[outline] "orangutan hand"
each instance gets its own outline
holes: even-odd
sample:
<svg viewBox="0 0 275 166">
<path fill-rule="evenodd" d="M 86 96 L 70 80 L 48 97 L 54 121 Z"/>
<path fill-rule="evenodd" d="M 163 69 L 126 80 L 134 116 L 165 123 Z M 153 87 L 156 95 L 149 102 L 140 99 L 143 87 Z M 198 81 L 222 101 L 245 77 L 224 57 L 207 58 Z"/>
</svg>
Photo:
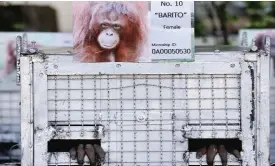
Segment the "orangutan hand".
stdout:
<svg viewBox="0 0 275 166">
<path fill-rule="evenodd" d="M 102 148 L 102 147 L 96 144 L 89 144 L 83 145 L 85 144 L 80 144 L 76 147 L 74 147 L 70 149 L 70 156 L 72 160 L 77 160 L 77 162 L 79 165 L 83 165 L 84 163 L 84 158 L 86 154 L 88 158 L 91 166 L 96 166 L 96 157 L 97 155 L 102 163 L 105 161 L 105 156 L 106 154 Z"/>
<path fill-rule="evenodd" d="M 232 146 L 225 146 L 224 144 L 220 144 L 216 145 L 217 144 L 212 144 L 208 146 L 206 146 L 206 145 L 201 148 L 197 150 L 196 154 L 196 158 L 198 159 L 202 157 L 202 156 L 206 154 L 206 161 L 208 166 L 213 166 L 215 157 L 218 153 L 221 159 L 222 166 L 227 166 L 228 160 L 228 153 L 229 153 L 235 156 L 239 161 L 241 158 L 240 151 L 236 149 L 231 147 Z"/>
</svg>

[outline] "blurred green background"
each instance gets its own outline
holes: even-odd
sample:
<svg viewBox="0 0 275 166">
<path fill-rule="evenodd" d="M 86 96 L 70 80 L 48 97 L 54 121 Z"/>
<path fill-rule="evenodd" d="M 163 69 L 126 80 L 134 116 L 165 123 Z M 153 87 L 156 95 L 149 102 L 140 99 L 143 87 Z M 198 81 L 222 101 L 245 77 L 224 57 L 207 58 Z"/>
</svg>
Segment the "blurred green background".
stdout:
<svg viewBox="0 0 275 166">
<path fill-rule="evenodd" d="M 275 2 L 271 1 L 213 1 L 201 2 L 197 1 L 199 2 L 195 2 L 195 35 L 198 41 L 200 42 L 196 42 L 196 45 L 211 45 L 215 44 L 230 45 L 235 45 L 237 36 L 240 29 L 246 28 L 257 29 L 270 29 L 275 27 Z M 206 44 L 210 42 L 212 44 Z"/>
</svg>

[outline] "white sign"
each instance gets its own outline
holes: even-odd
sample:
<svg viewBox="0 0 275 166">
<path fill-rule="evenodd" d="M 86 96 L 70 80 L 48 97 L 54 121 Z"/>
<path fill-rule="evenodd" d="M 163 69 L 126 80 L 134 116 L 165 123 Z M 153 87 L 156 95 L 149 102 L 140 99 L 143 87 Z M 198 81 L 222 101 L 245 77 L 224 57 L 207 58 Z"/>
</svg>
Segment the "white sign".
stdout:
<svg viewBox="0 0 275 166">
<path fill-rule="evenodd" d="M 151 52 L 152 56 L 152 60 L 189 60 L 187 61 L 194 60 L 194 28 L 192 24 L 194 17 L 194 1 L 152 1 L 151 3 L 150 22 L 151 20 L 150 34 Z"/>
<path fill-rule="evenodd" d="M 74 47 L 78 52 L 74 59 L 79 62 L 91 63 L 104 62 L 146 62 L 162 60 L 193 61 L 194 57 L 194 1 L 134 1 L 127 3 L 114 1 L 80 2 L 73 2 L 73 10 L 74 16 L 73 21 Z"/>
</svg>

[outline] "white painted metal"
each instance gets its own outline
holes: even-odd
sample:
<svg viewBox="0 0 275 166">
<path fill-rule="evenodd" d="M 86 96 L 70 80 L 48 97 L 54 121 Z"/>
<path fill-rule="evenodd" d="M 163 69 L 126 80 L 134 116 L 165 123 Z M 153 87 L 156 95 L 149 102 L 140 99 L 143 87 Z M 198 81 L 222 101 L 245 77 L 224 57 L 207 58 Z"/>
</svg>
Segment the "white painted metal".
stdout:
<svg viewBox="0 0 275 166">
<path fill-rule="evenodd" d="M 13 73 L 0 79 L 0 141 L 1 147 L 4 147 L 4 144 L 8 149 L 4 151 L 8 154 L 5 154 L 0 152 L 0 163 L 3 162 L 13 160 L 20 160 L 20 149 L 19 151 L 18 146 L 20 143 L 20 105 L 19 107 L 20 99 L 20 89 L 21 88 L 16 85 L 16 72 Z"/>
<path fill-rule="evenodd" d="M 33 120 L 34 116 L 33 111 L 33 98 L 31 94 L 32 94 L 32 72 L 31 74 L 32 67 L 31 62 L 29 57 L 20 57 L 20 62 L 25 65 L 20 65 L 20 80 L 25 83 L 21 85 L 21 165 L 28 166 L 34 166 L 33 163 L 33 148 L 34 144 L 33 139 Z"/>
<path fill-rule="evenodd" d="M 258 80 L 256 82 L 257 87 L 256 87 L 258 92 L 256 101 L 257 101 L 258 108 L 256 112 L 257 114 L 256 119 L 257 135 L 256 140 L 257 138 L 257 151 L 256 155 L 257 159 L 257 165 L 261 165 L 267 161 L 269 161 L 269 157 L 270 137 L 269 139 L 270 131 L 270 93 L 269 95 L 270 87 L 270 72 L 267 72 L 267 74 L 262 74 L 262 72 L 271 70 L 270 69 L 270 64 L 271 40 L 269 37 L 265 42 L 266 51 L 266 53 L 264 53 L 260 54 L 261 58 L 258 62 L 257 69 L 257 76 L 256 76 Z M 266 152 L 269 155 L 265 155 Z M 267 137 L 262 137 L 265 136 Z"/>
<path fill-rule="evenodd" d="M 194 152 L 188 152 L 188 139 L 213 138 L 239 138 L 242 142 L 242 163 L 238 162 L 234 157 L 230 156 L 228 166 L 242 165 L 257 166 L 269 166 L 269 150 L 267 141 L 269 137 L 269 124 L 264 122 L 269 121 L 269 99 L 268 87 L 269 83 L 269 54 L 249 58 L 241 52 L 232 52 L 228 56 L 221 52 L 209 53 L 197 53 L 196 62 L 186 63 L 87 63 L 80 64 L 72 62 L 71 53 L 49 53 L 45 52 L 32 55 L 25 55 L 20 58 L 22 105 L 22 121 L 21 131 L 25 133 L 22 137 L 22 166 L 76 165 L 76 161 L 70 161 L 68 153 L 48 153 L 47 141 L 54 139 L 81 139 L 86 140 L 101 139 L 101 145 L 107 153 L 106 166 L 138 165 L 142 166 L 195 165 L 205 164 L 205 158 L 196 160 Z M 221 165 L 217 156 L 215 165 Z M 220 57 L 226 57 L 223 61 Z"/>
<path fill-rule="evenodd" d="M 270 109 L 270 162 L 273 163 L 275 162 L 275 83 L 275 70 L 274 66 L 275 56 L 275 52 L 273 51 L 271 51 L 270 58 L 271 56 L 270 63 L 270 107 L 269 105 Z M 249 41 L 254 37 L 255 37 L 258 32 L 263 31 L 261 30 L 254 30 L 251 29 L 247 30 L 240 30 L 239 36 L 240 42 L 239 44 L 246 45 L 250 45 L 250 42 L 247 41 Z M 274 38 L 271 38 L 271 50 L 275 49 L 274 48 L 273 42 Z"/>
<path fill-rule="evenodd" d="M 271 162 L 275 162 L 275 83 L 275 73 L 274 68 L 275 70 L 274 64 L 274 60 L 271 60 L 270 74 L 270 160 Z"/>
<path fill-rule="evenodd" d="M 275 60 L 275 55 L 272 51 L 271 53 L 270 68 L 270 160 L 271 162 L 275 162 L 275 68 L 274 64 Z"/>
</svg>

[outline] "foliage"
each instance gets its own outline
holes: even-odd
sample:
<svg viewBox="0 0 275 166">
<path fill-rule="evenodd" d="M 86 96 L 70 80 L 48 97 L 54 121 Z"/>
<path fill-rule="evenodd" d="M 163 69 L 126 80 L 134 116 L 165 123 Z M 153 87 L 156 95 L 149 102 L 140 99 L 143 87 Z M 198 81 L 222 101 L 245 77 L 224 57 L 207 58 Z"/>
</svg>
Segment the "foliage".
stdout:
<svg viewBox="0 0 275 166">
<path fill-rule="evenodd" d="M 255 29 L 264 28 L 274 28 L 275 26 L 275 2 L 261 1 L 242 1 L 243 5 L 244 6 L 238 5 L 240 6 L 236 5 L 236 2 L 232 1 L 214 1 L 216 2 L 212 2 L 212 5 L 217 14 L 217 18 L 214 19 L 218 20 L 221 26 L 222 35 L 224 39 L 224 44 L 229 44 L 228 39 L 228 33 L 230 33 L 227 28 L 228 24 L 233 23 L 237 21 L 242 18 L 248 20 L 248 26 L 244 25 L 239 25 L 239 27 L 244 28 L 251 28 Z M 202 22 L 202 20 L 196 20 L 195 23 L 195 28 L 196 36 L 201 36 L 201 33 L 202 34 L 206 35 L 203 27 L 206 25 L 199 25 L 202 24 L 197 22 Z M 232 10 L 229 13 L 228 10 Z M 214 18 L 210 18 L 208 19 L 212 19 Z M 241 15 L 237 15 L 240 14 L 241 12 Z"/>
<path fill-rule="evenodd" d="M 205 30 L 204 32 L 205 26 L 203 23 L 204 22 L 201 22 L 196 16 L 194 21 L 195 25 L 195 32 L 196 36 L 205 36 Z"/>
<path fill-rule="evenodd" d="M 275 26 L 274 9 L 275 11 L 275 2 L 257 1 L 247 1 L 245 2 L 246 8 L 246 13 L 249 19 L 250 23 L 251 24 L 247 27 L 245 28 L 274 28 Z M 269 10 L 268 7 L 271 6 L 271 8 Z M 271 2 L 271 5 L 270 4 Z"/>
</svg>

